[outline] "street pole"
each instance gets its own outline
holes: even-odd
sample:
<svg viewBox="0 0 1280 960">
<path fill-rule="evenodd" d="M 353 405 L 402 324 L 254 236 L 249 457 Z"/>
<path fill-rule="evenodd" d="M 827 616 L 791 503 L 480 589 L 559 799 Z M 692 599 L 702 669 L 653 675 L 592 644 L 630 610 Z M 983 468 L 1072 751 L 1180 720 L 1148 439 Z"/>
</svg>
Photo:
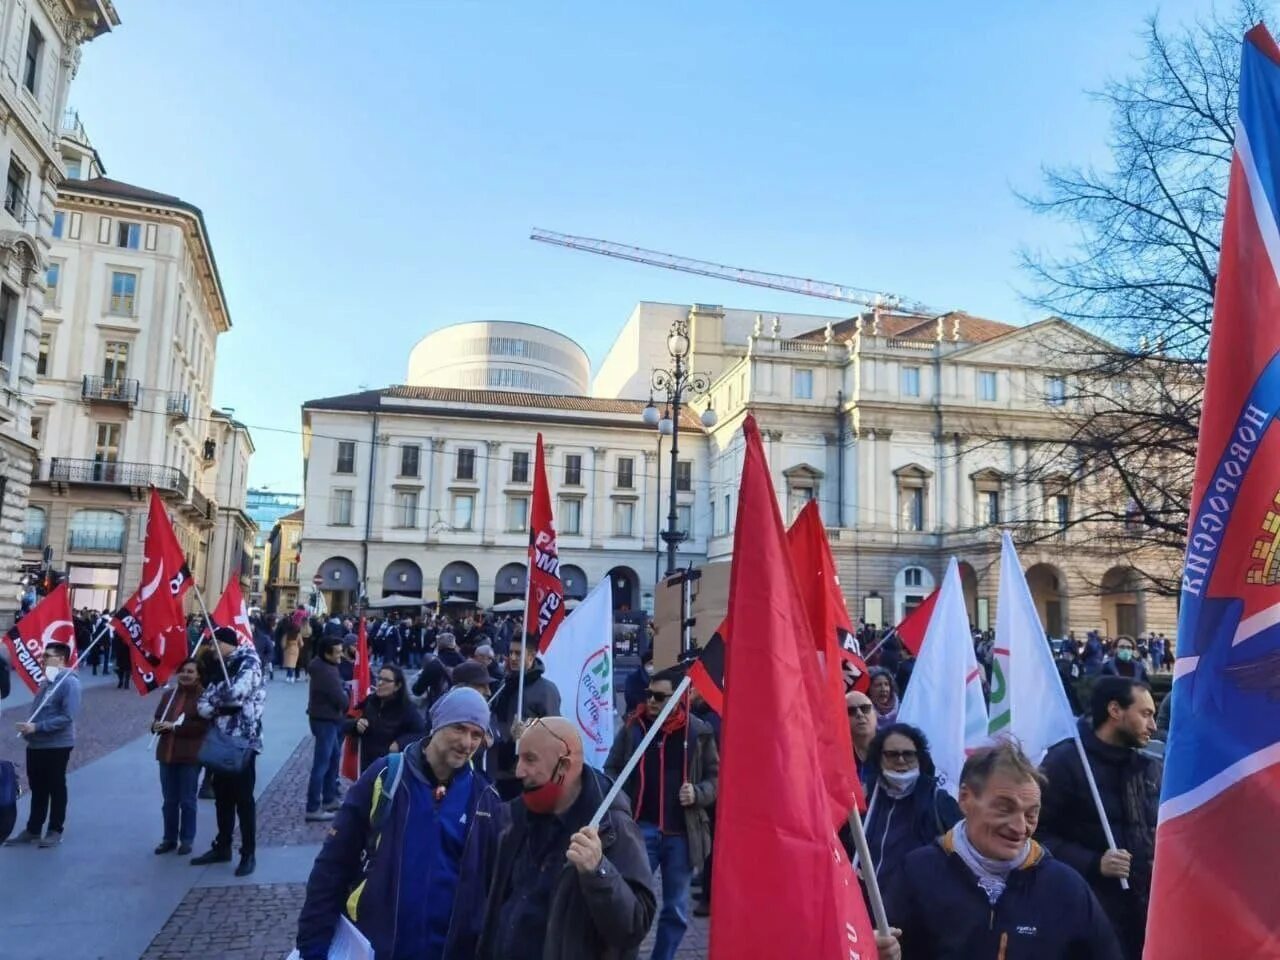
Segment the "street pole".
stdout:
<svg viewBox="0 0 1280 960">
<path fill-rule="evenodd" d="M 661 578 L 662 538 L 661 505 L 661 494 L 662 476 L 661 463 L 663 434 L 659 431 L 658 438 L 658 448 L 656 461 L 657 465 L 657 475 L 655 487 L 655 535 L 656 539 L 655 546 L 655 589 Z"/>
<path fill-rule="evenodd" d="M 669 481 L 669 499 L 666 540 L 667 544 L 667 563 L 666 576 L 672 576 L 677 570 L 677 551 L 679 539 L 677 528 L 677 493 L 678 451 L 679 425 L 684 373 L 683 360 L 678 354 L 675 358 L 675 377 L 669 396 L 671 405 L 672 439 L 670 456 L 671 474 Z"/>
</svg>

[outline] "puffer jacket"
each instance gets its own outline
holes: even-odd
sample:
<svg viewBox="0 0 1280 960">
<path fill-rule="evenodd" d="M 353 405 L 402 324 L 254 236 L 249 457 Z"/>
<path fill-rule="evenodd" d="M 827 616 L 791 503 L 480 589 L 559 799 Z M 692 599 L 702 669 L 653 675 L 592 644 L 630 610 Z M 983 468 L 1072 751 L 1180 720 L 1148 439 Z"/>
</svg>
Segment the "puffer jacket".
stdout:
<svg viewBox="0 0 1280 960">
<path fill-rule="evenodd" d="M 199 701 L 198 710 L 201 717 L 209 720 L 228 736 L 244 738 L 255 752 L 262 752 L 262 718 L 266 695 L 260 660 L 252 647 L 241 645 L 224 661 L 230 683 L 223 679 L 219 667 L 215 680 L 206 687 Z M 238 710 L 228 709 L 237 706 Z"/>
</svg>

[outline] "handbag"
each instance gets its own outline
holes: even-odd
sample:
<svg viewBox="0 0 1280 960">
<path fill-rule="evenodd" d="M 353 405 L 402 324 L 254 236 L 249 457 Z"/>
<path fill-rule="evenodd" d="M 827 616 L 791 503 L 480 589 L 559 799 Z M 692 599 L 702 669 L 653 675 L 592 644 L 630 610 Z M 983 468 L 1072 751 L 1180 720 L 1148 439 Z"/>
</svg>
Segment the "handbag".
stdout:
<svg viewBox="0 0 1280 960">
<path fill-rule="evenodd" d="M 198 756 L 198 762 L 218 773 L 240 773 L 247 766 L 252 749 L 247 738 L 229 735 L 214 723 L 206 732 Z"/>
</svg>

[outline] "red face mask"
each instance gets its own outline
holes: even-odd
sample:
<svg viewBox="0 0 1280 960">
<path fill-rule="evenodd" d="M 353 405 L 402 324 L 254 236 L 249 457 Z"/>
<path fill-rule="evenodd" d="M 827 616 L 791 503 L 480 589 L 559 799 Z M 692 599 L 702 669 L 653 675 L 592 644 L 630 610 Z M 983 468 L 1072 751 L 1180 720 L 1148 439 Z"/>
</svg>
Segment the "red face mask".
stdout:
<svg viewBox="0 0 1280 960">
<path fill-rule="evenodd" d="M 522 790 L 522 799 L 527 808 L 532 812 L 538 814 L 552 814 L 564 793 L 564 781 L 565 775 L 561 768 L 568 762 L 568 757 L 562 757 L 557 763 L 555 770 L 547 782 L 539 786 Z"/>
</svg>

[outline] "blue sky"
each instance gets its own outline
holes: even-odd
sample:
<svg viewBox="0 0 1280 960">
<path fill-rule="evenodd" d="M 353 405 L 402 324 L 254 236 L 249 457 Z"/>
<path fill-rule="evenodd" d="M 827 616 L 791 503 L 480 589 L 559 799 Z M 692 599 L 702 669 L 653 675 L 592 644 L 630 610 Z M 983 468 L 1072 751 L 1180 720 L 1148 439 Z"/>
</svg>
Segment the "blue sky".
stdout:
<svg viewBox="0 0 1280 960">
<path fill-rule="evenodd" d="M 300 404 L 307 399 L 403 381 L 409 349 L 426 331 L 473 319 L 521 320 L 552 326 L 576 338 L 597 364 L 636 300 L 707 302 L 755 309 L 839 313 L 839 306 L 548 247 L 527 240 L 531 226 L 601 237 L 726 263 L 847 283 L 1017 323 L 1035 319 L 1015 257 L 1019 246 L 1058 248 L 1071 234 L 1023 210 L 1012 190 L 1036 187 L 1041 164 L 1106 159 L 1107 114 L 1084 92 L 1132 68 L 1146 14 L 1177 22 L 1209 9 L 1205 2 L 949 3 L 453 3 L 224 0 L 220 3 L 118 0 L 122 26 L 88 45 L 71 96 L 112 177 L 189 199 L 206 213 L 235 327 L 219 343 L 214 399 L 252 427 L 257 448 L 250 480 L 282 491 L 301 488 Z"/>
</svg>

